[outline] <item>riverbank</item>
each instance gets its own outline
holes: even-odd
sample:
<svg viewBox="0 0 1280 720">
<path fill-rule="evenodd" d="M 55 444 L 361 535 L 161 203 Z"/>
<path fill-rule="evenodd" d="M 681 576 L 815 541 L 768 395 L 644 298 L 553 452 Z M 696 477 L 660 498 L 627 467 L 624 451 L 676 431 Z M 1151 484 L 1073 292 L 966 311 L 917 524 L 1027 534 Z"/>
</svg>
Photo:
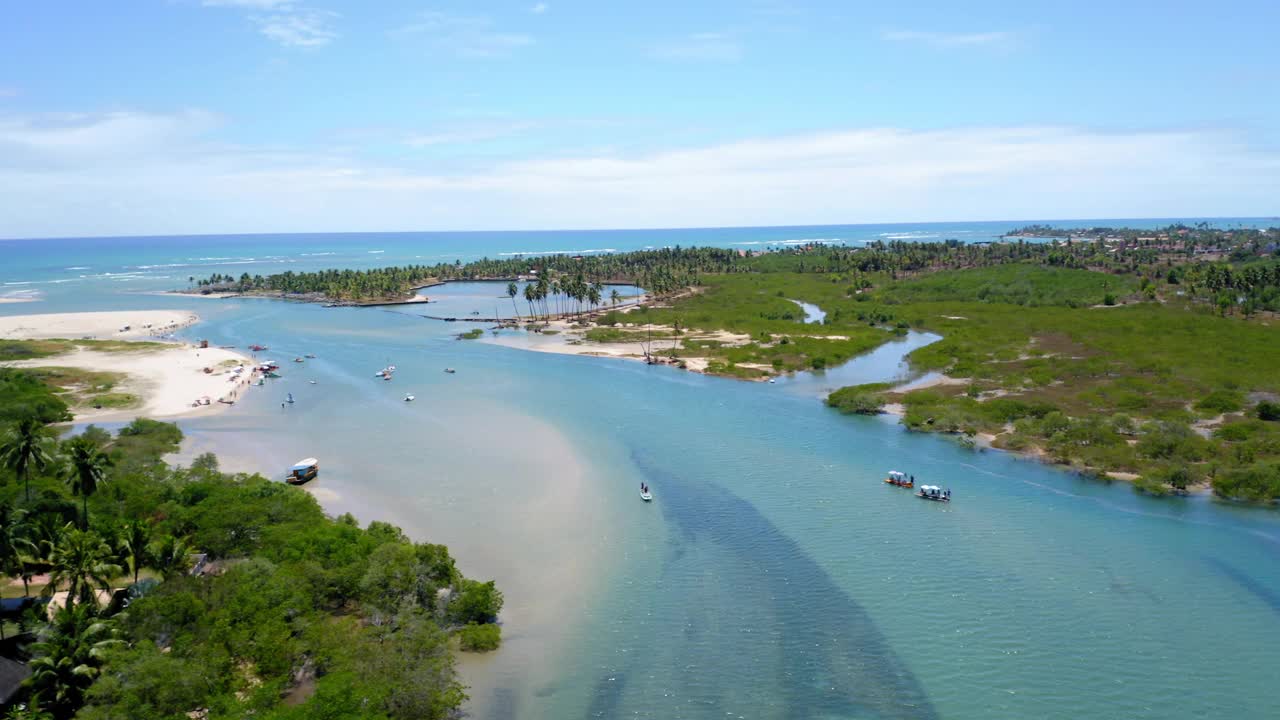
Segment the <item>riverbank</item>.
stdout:
<svg viewBox="0 0 1280 720">
<path fill-rule="evenodd" d="M 121 311 L 31 315 L 0 318 L 0 338 L 15 342 L 6 348 L 6 357 L 25 355 L 30 358 L 2 362 L 5 367 L 32 369 L 69 399 L 76 422 L 111 422 L 143 417 L 168 419 L 217 413 L 238 401 L 250 387 L 254 375 L 251 358 L 232 349 L 201 347 L 188 343 L 143 341 L 170 338 L 174 332 L 199 322 L 198 316 L 187 311 Z M 77 341 L 53 340 L 66 337 Z"/>
</svg>

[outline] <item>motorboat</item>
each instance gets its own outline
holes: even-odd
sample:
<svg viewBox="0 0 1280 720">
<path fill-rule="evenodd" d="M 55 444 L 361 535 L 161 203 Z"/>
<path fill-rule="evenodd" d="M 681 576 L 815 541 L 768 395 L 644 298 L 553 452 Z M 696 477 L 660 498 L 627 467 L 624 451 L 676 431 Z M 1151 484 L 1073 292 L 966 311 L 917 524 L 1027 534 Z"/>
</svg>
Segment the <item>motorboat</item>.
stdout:
<svg viewBox="0 0 1280 720">
<path fill-rule="evenodd" d="M 317 381 L 315 380 L 309 380 L 308 382 L 313 385 L 317 384 Z"/>
<path fill-rule="evenodd" d="M 453 368 L 446 368 L 445 367 L 444 372 L 451 374 L 457 373 L 455 372 L 457 371 Z"/>
<path fill-rule="evenodd" d="M 412 394 L 407 394 L 404 398 L 405 403 L 406 402 L 410 402 L 415 400 L 415 396 Z"/>
<path fill-rule="evenodd" d="M 653 498 L 652 494 L 649 487 L 643 482 L 640 489 L 640 496 L 643 502 L 651 502 Z"/>
<path fill-rule="evenodd" d="M 938 486 L 928 485 L 922 485 L 916 495 L 918 497 L 929 500 L 941 502 L 950 502 L 951 494 L 949 489 L 945 491 Z"/>
<path fill-rule="evenodd" d="M 306 358 L 311 359 L 315 359 L 317 355 L 308 353 L 303 356 Z"/>
<path fill-rule="evenodd" d="M 291 468 L 286 478 L 286 482 L 293 484 L 302 484 L 315 478 L 318 474 L 318 461 L 314 458 L 306 458 L 294 464 Z"/>
<path fill-rule="evenodd" d="M 906 474 L 895 470 L 888 471 L 887 477 L 884 480 L 885 483 L 901 487 L 910 488 L 914 487 L 914 480 L 913 476 L 909 478 Z"/>
<path fill-rule="evenodd" d="M 301 357 L 295 357 L 294 360 L 295 363 L 303 363 L 304 361 L 305 360 Z"/>
<path fill-rule="evenodd" d="M 288 393 L 287 396 L 286 402 L 290 404 L 292 404 L 295 402 L 293 397 L 291 393 Z"/>
</svg>

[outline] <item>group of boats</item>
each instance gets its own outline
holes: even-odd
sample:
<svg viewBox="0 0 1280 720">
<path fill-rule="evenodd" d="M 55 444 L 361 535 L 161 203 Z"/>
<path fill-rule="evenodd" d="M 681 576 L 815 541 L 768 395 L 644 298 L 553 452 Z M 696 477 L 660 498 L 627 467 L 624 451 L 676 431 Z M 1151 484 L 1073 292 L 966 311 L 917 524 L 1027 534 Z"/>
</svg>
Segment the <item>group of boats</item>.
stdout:
<svg viewBox="0 0 1280 720">
<path fill-rule="evenodd" d="M 951 489 L 943 489 L 935 485 L 921 485 L 914 494 L 919 498 L 939 502 L 951 502 Z M 890 470 L 883 482 L 894 486 L 915 489 L 915 480 L 914 475 L 910 475 L 894 470 Z"/>
</svg>

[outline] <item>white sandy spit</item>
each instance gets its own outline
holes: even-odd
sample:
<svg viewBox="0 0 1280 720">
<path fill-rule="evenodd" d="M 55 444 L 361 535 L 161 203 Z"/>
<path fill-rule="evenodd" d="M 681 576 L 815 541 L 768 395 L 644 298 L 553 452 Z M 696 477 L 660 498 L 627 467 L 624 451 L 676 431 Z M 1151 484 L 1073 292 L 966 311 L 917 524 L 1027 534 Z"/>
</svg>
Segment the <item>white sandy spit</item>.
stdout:
<svg viewBox="0 0 1280 720">
<path fill-rule="evenodd" d="M 141 311 L 81 312 L 75 313 L 40 314 L 0 317 L 0 338 L 11 339 L 85 338 L 126 340 L 159 337 L 196 323 L 199 318 L 192 312 L 179 310 Z"/>
<path fill-rule="evenodd" d="M 136 394 L 143 399 L 142 406 L 127 410 L 76 410 L 76 421 L 116 421 L 138 417 L 165 418 L 212 413 L 230 406 L 221 400 L 234 402 L 247 391 L 253 379 L 252 360 L 234 351 L 220 348 L 202 348 L 189 344 L 167 343 L 165 348 L 140 349 L 136 352 L 102 352 L 81 348 L 59 356 L 5 363 L 8 367 L 67 367 L 126 374 L 127 378 L 112 391 Z M 0 337 L 11 339 L 34 339 L 59 337 L 109 339 L 140 339 L 152 333 L 162 334 L 199 320 L 187 311 L 130 311 L 126 312 L 77 313 L 0 318 Z M 129 331 L 119 331 L 126 323 L 132 327 Z M 240 364 L 246 368 L 236 372 Z"/>
</svg>

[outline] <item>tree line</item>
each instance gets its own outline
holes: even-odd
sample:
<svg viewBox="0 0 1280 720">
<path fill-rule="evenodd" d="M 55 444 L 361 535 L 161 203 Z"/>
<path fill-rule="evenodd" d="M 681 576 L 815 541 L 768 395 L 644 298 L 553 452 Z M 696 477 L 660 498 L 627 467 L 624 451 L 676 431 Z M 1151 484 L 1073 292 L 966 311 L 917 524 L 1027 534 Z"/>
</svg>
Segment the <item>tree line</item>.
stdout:
<svg viewBox="0 0 1280 720">
<path fill-rule="evenodd" d="M 455 674 L 451 638 L 465 649 L 493 649 L 501 635 L 496 620 L 504 599 L 494 584 L 464 578 L 445 546 L 410 541 L 397 527 L 375 521 L 362 529 L 353 517 L 327 518 L 310 494 L 260 476 L 222 474 L 213 455 L 198 456 L 188 468 L 167 466 L 160 458 L 176 450 L 183 435 L 175 425 L 140 418 L 113 435 L 91 426 L 78 436 L 60 439 L 48 423 L 66 418 L 66 407 L 43 386 L 22 383 L 19 371 L 0 370 L 0 390 L 17 382 L 37 403 L 3 405 L 0 414 L 8 420 L 0 433 L 0 569 L 7 596 L 19 593 L 29 606 L 16 622 L 0 623 L 0 633 L 17 634 L 32 673 L 7 717 L 13 720 L 84 718 L 258 717 L 279 720 L 343 717 L 375 719 L 450 717 L 467 697 Z"/>
</svg>

